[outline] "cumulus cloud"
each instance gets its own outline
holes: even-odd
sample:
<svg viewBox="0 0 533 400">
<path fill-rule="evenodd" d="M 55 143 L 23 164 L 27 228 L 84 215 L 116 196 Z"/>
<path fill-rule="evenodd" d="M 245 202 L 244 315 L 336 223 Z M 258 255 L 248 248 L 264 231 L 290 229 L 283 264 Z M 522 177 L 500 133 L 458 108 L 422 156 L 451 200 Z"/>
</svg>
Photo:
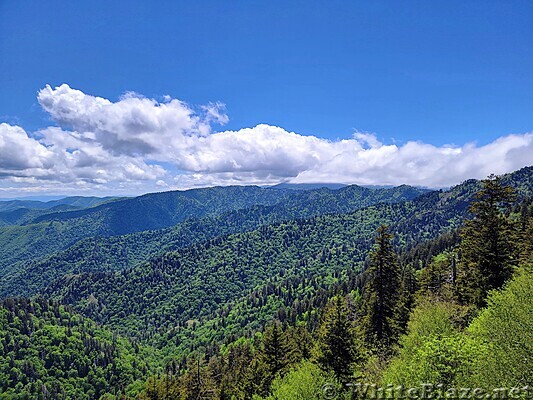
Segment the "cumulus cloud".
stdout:
<svg viewBox="0 0 533 400">
<path fill-rule="evenodd" d="M 371 148 L 362 150 L 349 145 L 345 152 L 315 169 L 301 173 L 294 181 L 301 182 L 321 181 L 335 175 L 337 182 L 347 183 L 354 181 L 364 184 L 393 184 L 404 183 L 432 187 L 443 187 L 452 185 L 472 177 L 481 178 L 493 173 L 500 174 L 512 171 L 533 163 L 533 133 L 519 135 L 510 135 L 502 137 L 487 145 L 479 147 L 471 143 L 459 147 L 445 146 L 439 147 L 419 142 L 409 142 L 401 146 L 393 145 L 384 145 L 378 142 L 373 143 Z"/>
<path fill-rule="evenodd" d="M 12 172 L 35 168 L 44 168 L 53 166 L 51 160 L 52 156 L 51 152 L 37 141 L 29 137 L 23 129 L 17 126 L 12 126 L 5 123 L 0 123 L 0 171 L 5 174 Z"/>
<path fill-rule="evenodd" d="M 43 108 L 60 126 L 71 129 L 78 133 L 80 139 L 89 142 L 97 142 L 106 150 L 115 155 L 155 157 L 170 161 L 179 161 L 180 154 L 175 150 L 186 149 L 190 144 L 190 138 L 206 136 L 211 132 L 209 121 L 225 122 L 222 105 L 212 104 L 203 108 L 207 115 L 203 118 L 192 110 L 187 104 L 176 99 L 170 99 L 163 103 L 129 92 L 115 103 L 103 98 L 87 95 L 80 91 L 72 89 L 65 84 L 53 89 L 48 85 L 38 93 L 38 101 Z"/>
<path fill-rule="evenodd" d="M 57 125 L 29 134 L 21 127 L 0 123 L 0 189 L 45 190 L 59 183 L 73 190 L 129 191 L 138 192 L 154 190 L 235 184 L 271 184 L 281 182 L 333 182 L 367 184 L 408 184 L 435 187 L 449 186 L 471 177 L 481 178 L 491 173 L 505 173 L 533 163 L 533 133 L 528 133 L 504 136 L 484 146 L 468 143 L 462 146 L 438 146 L 414 141 L 399 145 L 382 143 L 373 134 L 356 132 L 351 139 L 334 141 L 287 131 L 280 127 L 263 124 L 234 131 L 215 131 L 212 125 L 225 125 L 228 121 L 225 106 L 220 102 L 194 107 L 166 95 L 161 103 L 130 91 L 115 102 L 86 94 L 65 84 L 55 88 L 47 86 L 38 93 L 38 102 Z"/>
</svg>

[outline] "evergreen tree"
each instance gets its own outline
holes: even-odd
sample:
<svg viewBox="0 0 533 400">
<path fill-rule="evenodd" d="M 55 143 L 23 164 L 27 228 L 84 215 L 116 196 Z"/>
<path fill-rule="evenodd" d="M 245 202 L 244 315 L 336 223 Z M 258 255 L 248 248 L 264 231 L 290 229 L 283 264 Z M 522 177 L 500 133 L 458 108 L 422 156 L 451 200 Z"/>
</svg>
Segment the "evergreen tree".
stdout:
<svg viewBox="0 0 533 400">
<path fill-rule="evenodd" d="M 318 361 L 323 370 L 333 372 L 338 381 L 343 382 L 352 375 L 354 363 L 357 355 L 354 330 L 352 322 L 349 317 L 349 314 L 345 299 L 338 295 L 331 300 L 325 312 L 319 331 L 318 349 L 319 351 Z"/>
<path fill-rule="evenodd" d="M 400 333 L 404 333 L 406 331 L 410 313 L 414 305 L 415 298 L 415 294 L 418 288 L 418 285 L 413 265 L 409 264 L 402 268 L 401 279 L 400 293 L 398 301 L 397 314 L 396 321 L 397 319 L 398 328 Z"/>
<path fill-rule="evenodd" d="M 364 290 L 364 297 L 362 307 L 363 314 L 361 320 L 360 327 L 363 338 L 374 350 L 385 351 L 396 341 L 398 334 L 398 326 L 397 322 L 399 293 L 401 283 L 399 266 L 392 242 L 393 236 L 390 232 L 388 226 L 382 225 L 377 229 L 376 248 L 370 255 L 370 264 L 366 272 L 367 280 Z"/>
<path fill-rule="evenodd" d="M 155 400 L 159 399 L 159 392 L 157 384 L 158 380 L 156 376 L 151 376 L 148 380 L 145 385 L 145 398 L 148 400 Z"/>
<path fill-rule="evenodd" d="M 254 357 L 251 361 L 246 371 L 243 387 L 244 398 L 247 400 L 252 399 L 256 394 L 264 397 L 268 395 L 271 383 L 274 378 L 267 376 L 267 371 L 268 369 L 261 357 Z"/>
<path fill-rule="evenodd" d="M 289 358 L 290 364 L 295 364 L 303 360 L 309 360 L 311 357 L 313 338 L 304 325 L 299 325 L 289 331 L 289 343 L 290 351 Z"/>
<path fill-rule="evenodd" d="M 188 373 L 183 376 L 178 382 L 178 386 L 177 391 L 181 394 L 177 394 L 177 398 L 188 400 L 199 399 L 214 399 L 218 398 L 218 388 L 215 381 L 211 375 L 211 371 L 207 366 L 203 366 L 203 360 L 198 359 L 190 361 Z M 161 393 L 163 393 L 164 385 L 164 381 L 161 381 L 163 387 L 161 387 Z M 164 398 L 161 394 L 158 399 Z"/>
<path fill-rule="evenodd" d="M 279 321 L 276 321 L 268 327 L 267 327 L 263 335 L 261 351 L 258 354 L 252 361 L 248 370 L 246 386 L 245 390 L 249 395 L 258 394 L 265 397 L 269 392 L 272 381 L 277 377 L 281 376 L 285 373 L 290 360 L 290 356 L 292 352 L 289 346 L 286 332 L 284 332 Z"/>
<path fill-rule="evenodd" d="M 518 232 L 519 237 L 518 241 L 519 245 L 519 264 L 526 264 L 532 262 L 531 255 L 533 252 L 533 206 L 532 199 L 530 198 L 525 200 L 521 203 L 519 212 L 520 216 Z"/>
<path fill-rule="evenodd" d="M 487 294 L 490 290 L 500 288 L 511 277 L 518 260 L 518 253 L 516 245 L 517 233 L 515 226 L 508 216 L 512 204 L 515 200 L 515 193 L 511 187 L 503 185 L 499 177 L 492 175 L 483 181 L 483 188 L 475 195 L 475 199 L 470 208 L 473 218 L 465 222 L 460 249 L 461 260 L 459 270 L 457 292 L 460 301 L 480 307 L 484 307 Z"/>
<path fill-rule="evenodd" d="M 456 274 L 456 253 L 452 251 L 445 251 L 432 258 L 433 259 L 430 264 L 425 268 L 420 271 L 419 278 L 419 282 L 420 286 L 419 295 L 430 295 L 434 297 L 438 300 L 451 301 L 453 300 L 453 285 L 455 284 Z"/>
<path fill-rule="evenodd" d="M 288 363 L 289 347 L 285 333 L 279 323 L 275 321 L 265 332 L 263 338 L 262 358 L 267 367 L 268 374 L 273 378 L 284 370 Z"/>
</svg>

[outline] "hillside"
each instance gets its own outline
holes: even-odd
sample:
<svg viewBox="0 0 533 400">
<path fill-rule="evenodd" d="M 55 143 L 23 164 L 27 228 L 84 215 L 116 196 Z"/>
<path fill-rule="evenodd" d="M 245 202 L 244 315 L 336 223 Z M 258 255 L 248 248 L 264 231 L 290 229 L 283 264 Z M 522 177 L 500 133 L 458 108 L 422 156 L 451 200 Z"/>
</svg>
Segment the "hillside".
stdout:
<svg viewBox="0 0 533 400">
<path fill-rule="evenodd" d="M 275 191 L 253 187 L 224 187 L 150 194 L 139 197 L 110 202 L 93 207 L 72 211 L 47 213 L 36 218 L 26 225 L 20 226 L 9 226 L 0 228 L 0 270 L 9 271 L 8 266 L 16 262 L 46 255 L 67 248 L 83 238 L 101 236 L 109 236 L 172 226 L 189 218 L 214 215 L 236 209 L 245 208 L 254 204 L 275 204 L 281 198 L 293 192 Z"/>
<path fill-rule="evenodd" d="M 344 213 L 353 211 L 366 206 L 382 202 L 399 202 L 412 199 L 424 192 L 406 185 L 390 189 L 367 189 L 355 185 L 338 190 L 320 189 L 302 192 L 287 192 L 284 198 L 272 206 L 257 205 L 204 218 L 190 218 L 170 228 L 109 237 L 93 237 L 82 240 L 65 250 L 44 258 L 22 262 L 5 267 L 0 279 L 0 295 L 31 295 L 64 274 L 97 271 L 118 270 L 133 266 L 168 251 L 189 246 L 218 236 L 250 230 L 260 226 L 288 220 L 332 213 Z M 272 188 L 265 193 L 270 195 Z"/>
<path fill-rule="evenodd" d="M 139 345 L 117 336 L 111 332 L 74 313 L 67 308 L 56 303 L 40 298 L 33 300 L 7 298 L 0 306 L 0 397 L 7 399 L 37 398 L 62 399 L 97 399 L 105 393 L 125 393 L 135 389 L 132 385 L 147 374 L 154 370 L 155 360 L 153 348 L 150 352 Z"/>
<path fill-rule="evenodd" d="M 120 199 L 116 197 L 94 197 L 74 196 L 71 196 L 60 199 L 47 201 L 29 200 L 8 200 L 0 201 L 0 212 L 12 211 L 18 209 L 41 210 L 50 210 L 59 206 L 70 206 L 73 208 L 84 208 L 93 207 L 108 202 Z"/>
<path fill-rule="evenodd" d="M 401 246 L 431 238 L 458 225 L 466 213 L 469 199 L 459 196 L 467 187 L 460 187 L 453 194 L 432 192 L 409 202 L 371 206 L 350 214 L 329 215 L 303 220 L 292 220 L 280 224 L 265 226 L 250 232 L 213 239 L 205 243 L 164 255 L 149 262 L 123 272 L 86 274 L 67 276 L 47 290 L 46 294 L 75 306 L 78 310 L 122 331 L 132 334 L 140 330 L 167 329 L 177 325 L 185 325 L 188 320 L 201 320 L 226 303 L 237 299 L 258 286 L 281 282 L 289 277 L 302 278 L 320 277 L 327 280 L 329 275 L 361 269 L 376 228 L 383 223 L 390 223 L 397 235 L 397 244 Z M 87 307 L 88 296 L 94 297 L 98 302 Z"/>
<path fill-rule="evenodd" d="M 38 209 L 34 209 L 23 207 L 7 210 L 9 211 L 0 211 L 0 227 L 15 225 L 22 225 L 30 223 L 35 219 L 43 215 L 53 212 L 60 212 L 76 210 L 77 207 L 64 204 L 66 205 L 58 205 L 50 208 Z"/>
<path fill-rule="evenodd" d="M 246 296 L 252 289 L 260 292 L 271 285 L 274 294 L 292 280 L 298 284 L 291 289 L 296 299 L 308 291 L 305 281 L 320 279 L 331 282 L 353 271 L 360 271 L 373 241 L 374 232 L 379 225 L 388 224 L 395 233 L 395 245 L 401 248 L 428 240 L 458 227 L 468 214 L 468 207 L 480 183 L 471 180 L 444 192 L 430 192 L 410 201 L 393 204 L 378 204 L 348 214 L 326 215 L 304 220 L 293 220 L 261 227 L 254 231 L 221 237 L 158 257 L 149 262 L 122 272 L 70 275 L 52 285 L 45 293 L 75 307 L 81 312 L 124 333 L 133 334 L 141 330 L 144 335 L 167 331 L 177 326 L 187 326 L 189 320 L 198 321 L 200 325 L 218 312 L 231 313 L 226 306 Z M 239 317 L 242 323 L 234 328 L 236 334 L 251 323 L 257 326 L 260 322 L 242 312 Z M 517 187 L 521 186 L 525 175 L 519 174 L 505 178 Z M 262 304 L 268 311 L 258 311 L 266 318 L 273 318 L 274 305 Z M 96 300 L 88 305 L 88 297 Z"/>
<path fill-rule="evenodd" d="M 28 200 L 18 200 L 0 201 L 0 227 L 14 225 L 23 225 L 30 224 L 38 218 L 47 214 L 53 213 L 70 211 L 93 207 L 121 199 L 114 197 L 94 197 L 72 196 L 57 200 L 44 201 Z"/>
</svg>

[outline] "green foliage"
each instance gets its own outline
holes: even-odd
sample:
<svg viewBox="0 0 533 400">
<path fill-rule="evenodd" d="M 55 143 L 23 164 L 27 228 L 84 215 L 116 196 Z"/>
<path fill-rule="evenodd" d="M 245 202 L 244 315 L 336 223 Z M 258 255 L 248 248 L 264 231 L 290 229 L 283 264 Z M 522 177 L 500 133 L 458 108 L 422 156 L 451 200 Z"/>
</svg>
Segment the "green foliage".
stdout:
<svg viewBox="0 0 533 400">
<path fill-rule="evenodd" d="M 501 182 L 501 178 L 492 175 L 487 179 L 483 181 L 483 188 L 476 194 L 475 199 L 470 209 L 475 218 L 465 221 L 460 249 L 461 259 L 458 278 L 458 293 L 461 301 L 481 307 L 485 305 L 485 297 L 490 290 L 500 288 L 511 277 L 519 257 L 516 245 L 517 235 L 515 224 L 509 218 L 510 207 L 515 200 L 515 191 L 509 186 L 504 186 Z"/>
<path fill-rule="evenodd" d="M 433 258 L 432 262 L 425 268 L 421 271 L 419 277 L 420 295 L 429 295 L 441 300 L 448 301 L 452 301 L 454 297 L 454 287 L 457 273 L 456 270 L 456 252 L 448 250 L 441 253 Z"/>
<path fill-rule="evenodd" d="M 322 323 L 319 330 L 318 347 L 318 362 L 324 370 L 333 373 L 338 382 L 345 382 L 352 376 L 355 361 L 358 359 L 357 349 L 353 324 L 344 298 L 340 296 L 335 296 L 330 302 L 324 314 Z"/>
<path fill-rule="evenodd" d="M 279 323 L 276 322 L 264 331 L 263 341 L 263 345 L 261 353 L 262 361 L 264 362 L 266 375 L 272 379 L 278 375 L 283 373 L 289 361 L 289 356 L 290 352 L 288 344 L 288 340 L 286 335 Z"/>
<path fill-rule="evenodd" d="M 521 202 L 519 211 L 518 212 L 519 217 L 518 222 L 518 236 L 517 241 L 519 256 L 519 265 L 523 265 L 531 263 L 531 254 L 533 254 L 533 199 L 526 199 Z"/>
<path fill-rule="evenodd" d="M 421 303 L 414 309 L 409 322 L 407 334 L 400 339 L 400 352 L 390 363 L 383 376 L 383 384 L 402 385 L 406 387 L 413 387 L 425 383 L 452 385 L 458 383 L 464 375 L 468 374 L 474 364 L 475 347 L 467 337 L 461 334 L 453 322 L 455 317 L 460 311 L 460 306 L 445 302 L 436 302 L 430 299 L 423 299 Z"/>
<path fill-rule="evenodd" d="M 419 286 L 417 279 L 417 272 L 411 264 L 404 265 L 401 268 L 401 281 L 396 309 L 395 323 L 397 328 L 397 333 L 402 334 L 406 332 L 409 316 L 411 311 L 414 306 L 415 300 L 415 295 Z"/>
<path fill-rule="evenodd" d="M 531 266 L 521 269 L 515 278 L 501 291 L 495 291 L 488 297 L 488 307 L 474 320 L 469 328 L 468 332 L 484 351 L 477 359 L 470 378 L 465 383 L 473 382 L 488 388 L 493 387 L 508 387 L 532 385 L 531 364 L 533 357 L 533 321 L 531 317 L 533 313 L 533 273 Z"/>
<path fill-rule="evenodd" d="M 386 351 L 395 342 L 399 332 L 398 317 L 400 278 L 400 268 L 392 243 L 393 236 L 390 231 L 388 226 L 382 225 L 377 229 L 376 244 L 375 248 L 370 255 L 370 264 L 365 273 L 367 278 L 363 294 L 362 315 L 359 325 L 362 334 L 367 344 L 380 352 Z"/>
<path fill-rule="evenodd" d="M 324 399 L 325 395 L 325 385 L 331 385 L 335 378 L 326 374 L 316 365 L 306 360 L 300 364 L 295 366 L 289 373 L 282 378 L 277 378 L 272 384 L 272 393 L 266 400 L 320 400 Z M 338 391 L 338 387 L 334 388 Z"/>
<path fill-rule="evenodd" d="M 208 363 L 203 359 L 191 360 L 182 373 L 174 373 L 175 368 L 170 368 L 171 373 L 151 377 L 146 381 L 143 391 L 139 397 L 140 400 L 156 399 L 169 399 L 176 400 L 201 398 L 218 399 L 246 399 L 277 398 L 281 399 L 300 398 L 322 398 L 324 384 L 336 381 L 334 377 L 321 371 L 318 366 L 301 356 L 299 340 L 306 336 L 310 345 L 315 345 L 308 332 L 303 333 L 301 327 L 294 327 L 283 330 L 279 323 L 268 326 L 263 334 L 258 335 L 253 339 L 234 343 L 221 352 L 212 356 Z M 276 362 L 275 357 L 283 360 L 281 364 Z M 280 353 L 281 347 L 286 353 Z"/>
<path fill-rule="evenodd" d="M 0 398 L 11 399 L 36 398 L 89 400 L 97 399 L 105 393 L 119 394 L 126 393 L 129 386 L 153 370 L 154 364 L 150 359 L 155 354 L 136 344 L 115 335 L 109 331 L 98 327 L 91 321 L 73 313 L 64 307 L 50 301 L 39 298 L 33 301 L 22 299 L 6 298 L 0 308 Z"/>
<path fill-rule="evenodd" d="M 461 306 L 452 303 L 440 302 L 427 298 L 415 309 L 411 317 L 408 334 L 400 340 L 401 349 L 398 356 L 393 359 L 383 375 L 383 384 L 403 385 L 407 387 L 417 386 L 423 383 L 442 384 L 446 387 L 479 387 L 489 391 L 501 387 L 510 388 L 531 385 L 531 360 L 533 356 L 533 325 L 531 321 L 533 288 L 533 274 L 530 267 L 524 267 L 502 291 L 493 291 L 488 298 L 488 305 L 464 332 L 456 328 L 457 315 L 461 313 Z"/>
</svg>

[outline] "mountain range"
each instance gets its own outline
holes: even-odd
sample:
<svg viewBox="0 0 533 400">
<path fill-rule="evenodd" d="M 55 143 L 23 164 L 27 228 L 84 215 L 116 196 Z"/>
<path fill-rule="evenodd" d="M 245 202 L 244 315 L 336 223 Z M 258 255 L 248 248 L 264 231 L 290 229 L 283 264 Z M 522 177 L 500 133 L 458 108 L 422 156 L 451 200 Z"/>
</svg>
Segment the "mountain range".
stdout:
<svg viewBox="0 0 533 400">
<path fill-rule="evenodd" d="M 463 222 L 472 217 L 470 207 L 485 183 L 472 179 L 446 190 L 426 190 L 403 185 L 391 188 L 368 188 L 355 185 L 334 187 L 221 187 L 157 193 L 131 198 L 69 198 L 45 203 L 13 201 L 0 203 L 4 224 L 0 229 L 0 297 L 4 298 L 0 313 L 4 338 L 0 351 L 0 393 L 52 393 L 55 398 L 98 399 L 106 393 L 131 395 L 149 391 L 150 379 L 142 390 L 142 380 L 171 365 L 175 374 L 190 370 L 188 360 L 222 356 L 242 342 L 256 346 L 265 328 L 275 320 L 287 327 L 303 327 L 313 334 L 319 328 L 327 302 L 337 293 L 347 294 L 355 303 L 368 277 L 363 273 L 368 266 L 379 226 L 387 225 L 393 234 L 392 242 L 403 268 L 411 267 L 417 276 L 458 245 Z M 500 177 L 501 184 L 511 186 L 518 195 L 513 213 L 526 219 L 533 192 L 533 166 Z"/>
</svg>

